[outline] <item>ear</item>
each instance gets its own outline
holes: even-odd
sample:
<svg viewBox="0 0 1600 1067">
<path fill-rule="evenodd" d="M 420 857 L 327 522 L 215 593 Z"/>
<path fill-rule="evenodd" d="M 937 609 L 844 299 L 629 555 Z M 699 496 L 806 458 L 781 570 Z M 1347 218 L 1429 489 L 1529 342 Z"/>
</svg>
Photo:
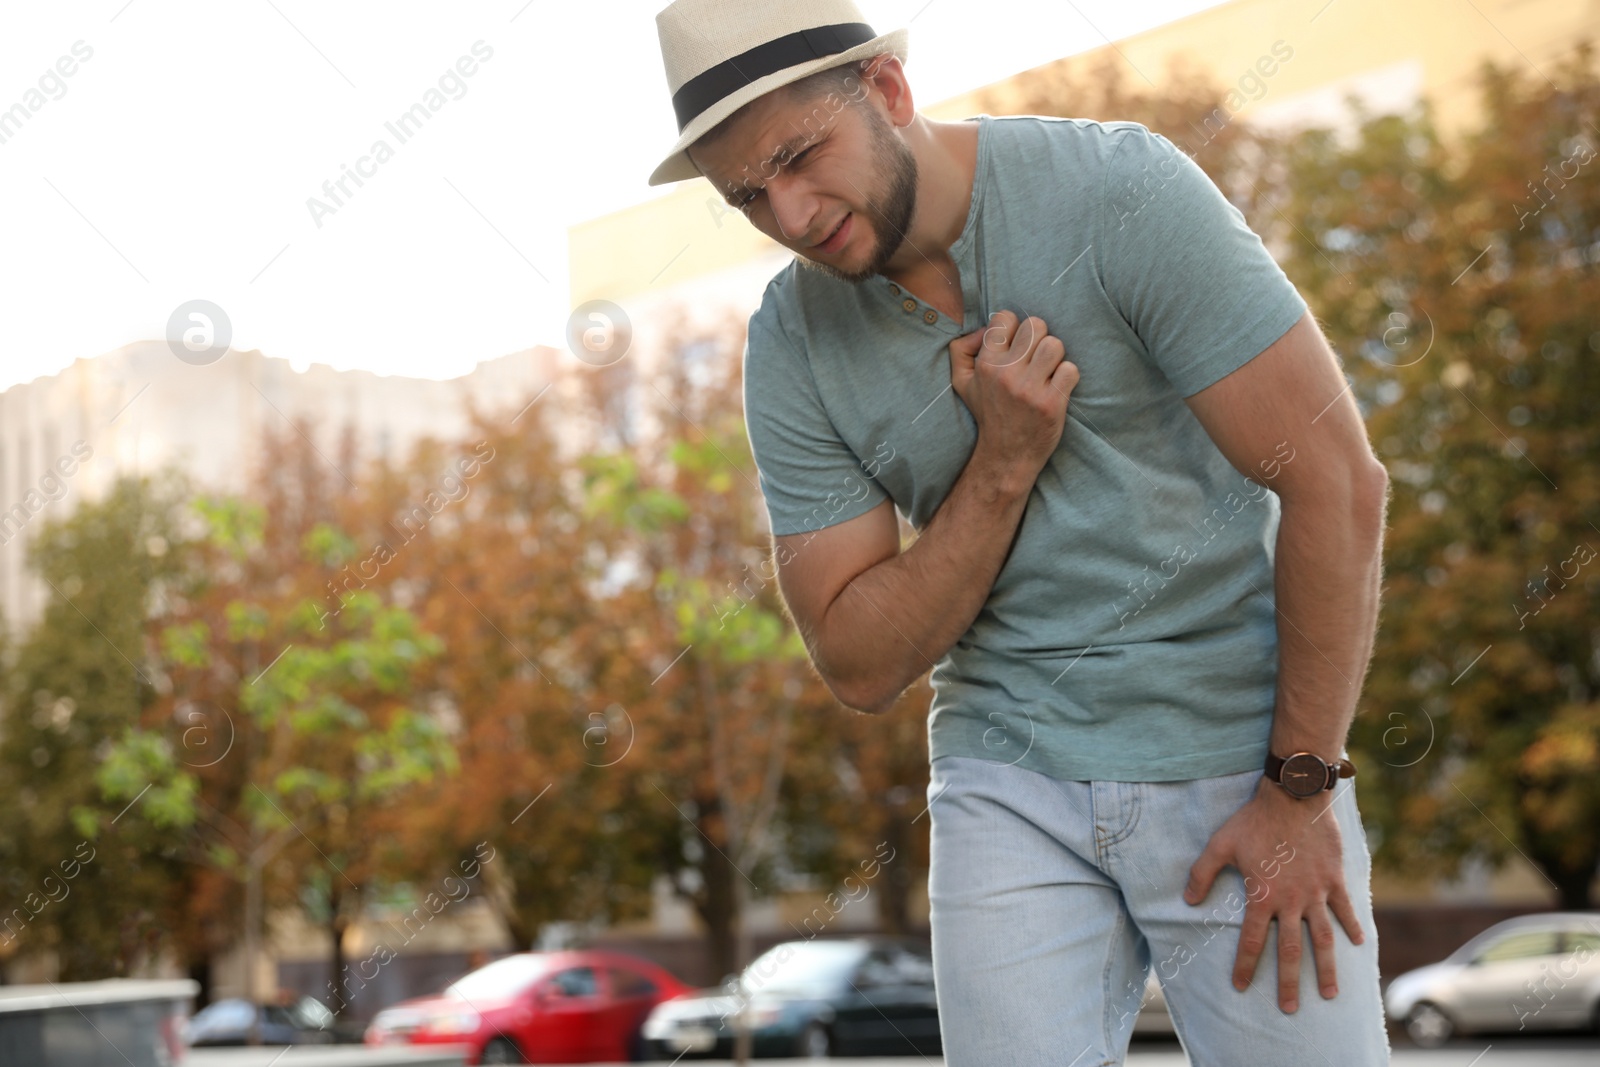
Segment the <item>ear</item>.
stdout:
<svg viewBox="0 0 1600 1067">
<path fill-rule="evenodd" d="M 885 107 L 891 122 L 897 127 L 908 127 L 915 119 L 915 105 L 903 66 L 898 58 L 891 53 L 885 53 L 867 60 L 863 65 L 861 76 L 866 85 L 883 96 Z"/>
</svg>

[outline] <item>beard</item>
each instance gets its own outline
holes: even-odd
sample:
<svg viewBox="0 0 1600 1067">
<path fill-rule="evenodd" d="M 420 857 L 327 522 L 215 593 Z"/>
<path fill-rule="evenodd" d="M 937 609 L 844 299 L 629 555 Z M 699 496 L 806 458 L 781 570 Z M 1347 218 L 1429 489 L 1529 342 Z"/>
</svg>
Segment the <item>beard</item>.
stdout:
<svg viewBox="0 0 1600 1067">
<path fill-rule="evenodd" d="M 902 140 L 894 134 L 892 124 L 875 110 L 868 108 L 865 112 L 879 173 L 885 175 L 886 188 L 878 195 L 867 198 L 866 211 L 870 219 L 875 242 L 867 264 L 860 272 L 844 271 L 835 266 L 796 255 L 800 266 L 855 285 L 868 281 L 882 272 L 905 241 L 916 206 L 918 168 L 915 156 Z"/>
</svg>

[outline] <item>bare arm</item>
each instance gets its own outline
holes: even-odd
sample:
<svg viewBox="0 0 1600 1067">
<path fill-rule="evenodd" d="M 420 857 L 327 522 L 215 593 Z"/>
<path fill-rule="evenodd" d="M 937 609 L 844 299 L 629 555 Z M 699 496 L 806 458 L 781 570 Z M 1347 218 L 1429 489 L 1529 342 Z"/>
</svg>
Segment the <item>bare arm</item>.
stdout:
<svg viewBox="0 0 1600 1067">
<path fill-rule="evenodd" d="M 1060 440 L 1068 398 L 1078 376 L 1060 341 L 1046 334 L 1042 319 L 1019 321 L 1009 312 L 1000 312 L 993 326 L 958 339 L 951 344 L 952 384 L 978 423 L 978 440 L 960 477 L 914 544 L 901 554 L 894 508 L 888 501 L 859 517 L 813 533 L 775 538 L 780 588 L 818 672 L 843 704 L 862 711 L 882 712 L 964 634 L 984 604 L 1010 550 L 1037 473 Z"/>
<path fill-rule="evenodd" d="M 1343 748 L 1373 647 L 1378 615 L 1387 474 L 1370 449 L 1360 413 L 1345 387 L 1335 358 L 1309 313 L 1257 359 L 1188 401 L 1221 451 L 1241 473 L 1260 481 L 1269 464 L 1276 475 L 1269 480 L 1282 502 L 1275 565 L 1279 674 L 1270 749 L 1279 755 L 1305 750 L 1336 760 Z M 1278 465 L 1281 441 L 1293 448 L 1292 458 Z"/>
<path fill-rule="evenodd" d="M 1275 564 L 1279 673 L 1269 750 L 1280 757 L 1307 750 L 1331 761 L 1341 754 L 1372 650 L 1378 613 L 1387 474 L 1370 449 L 1361 417 L 1316 322 L 1308 313 L 1279 340 L 1243 367 L 1189 399 L 1191 407 L 1221 451 L 1241 473 L 1259 480 L 1282 441 L 1295 450 L 1272 480 L 1282 505 Z M 1331 999 L 1338 991 L 1334 954 L 1335 919 L 1355 944 L 1365 939 L 1342 876 L 1342 843 L 1335 819 L 1319 819 L 1332 802 L 1332 794 L 1297 800 L 1263 777 L 1254 797 L 1214 834 L 1192 869 L 1186 900 L 1199 905 L 1223 866 L 1234 866 L 1250 880 L 1270 865 L 1268 854 L 1287 844 L 1292 862 L 1262 883 L 1246 908 L 1234 970 L 1235 987 L 1245 989 L 1254 976 L 1272 922 L 1278 925 L 1278 1002 L 1285 1013 L 1298 1010 L 1299 963 L 1304 951 L 1302 921 L 1308 926 L 1320 994 Z"/>
<path fill-rule="evenodd" d="M 843 704 L 868 713 L 887 710 L 903 690 L 947 652 L 976 618 L 1008 554 L 1032 484 L 1020 487 L 1010 471 L 975 449 L 961 476 L 917 540 L 901 554 L 898 524 L 892 503 L 886 501 L 866 514 L 818 533 L 777 538 L 778 558 L 791 560 L 780 568 L 780 586 L 819 673 Z M 868 563 L 852 576 L 847 561 Z"/>
</svg>

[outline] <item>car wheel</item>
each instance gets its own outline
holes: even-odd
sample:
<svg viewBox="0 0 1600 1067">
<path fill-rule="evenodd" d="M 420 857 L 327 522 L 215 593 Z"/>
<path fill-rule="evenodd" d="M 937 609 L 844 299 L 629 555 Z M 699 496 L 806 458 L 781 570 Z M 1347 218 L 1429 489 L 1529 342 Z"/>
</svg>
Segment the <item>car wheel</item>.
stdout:
<svg viewBox="0 0 1600 1067">
<path fill-rule="evenodd" d="M 804 1058 L 817 1059 L 828 1058 L 832 1053 L 832 1042 L 828 1031 L 824 1025 L 818 1022 L 811 1022 L 801 1033 L 797 1042 L 797 1055 Z"/>
<path fill-rule="evenodd" d="M 522 1064 L 526 1062 L 515 1044 L 508 1039 L 501 1037 L 495 1039 L 488 1043 L 479 1061 L 482 1064 Z"/>
<path fill-rule="evenodd" d="M 1407 1034 L 1414 1043 L 1425 1048 L 1439 1047 L 1451 1038 L 1455 1031 L 1455 1025 L 1451 1018 L 1435 1005 L 1428 1002 L 1421 1002 L 1412 1008 L 1405 1018 L 1405 1027 Z"/>
<path fill-rule="evenodd" d="M 655 1060 L 649 1042 L 645 1039 L 641 1028 L 633 1032 L 628 1044 L 628 1062 L 647 1062 Z"/>
</svg>

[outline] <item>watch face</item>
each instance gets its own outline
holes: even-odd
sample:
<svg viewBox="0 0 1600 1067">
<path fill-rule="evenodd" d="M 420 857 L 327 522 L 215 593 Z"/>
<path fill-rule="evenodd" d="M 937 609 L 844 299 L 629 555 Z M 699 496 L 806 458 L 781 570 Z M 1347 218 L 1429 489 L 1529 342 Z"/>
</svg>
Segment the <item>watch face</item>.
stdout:
<svg viewBox="0 0 1600 1067">
<path fill-rule="evenodd" d="M 1328 783 L 1329 772 L 1326 764 L 1314 755 L 1303 753 L 1290 756 L 1283 764 L 1280 777 L 1281 786 L 1292 795 L 1299 797 L 1310 797 L 1324 789 Z"/>
</svg>

